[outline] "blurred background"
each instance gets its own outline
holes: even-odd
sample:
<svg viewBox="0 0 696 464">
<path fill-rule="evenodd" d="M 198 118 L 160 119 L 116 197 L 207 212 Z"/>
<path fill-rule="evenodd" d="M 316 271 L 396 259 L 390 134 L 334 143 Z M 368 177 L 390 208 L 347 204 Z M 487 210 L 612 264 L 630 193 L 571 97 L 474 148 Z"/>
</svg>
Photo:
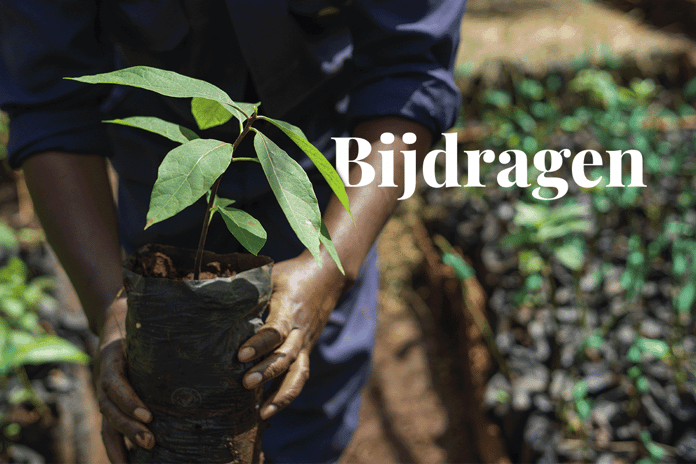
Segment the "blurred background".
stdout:
<svg viewBox="0 0 696 464">
<path fill-rule="evenodd" d="M 693 312 L 696 295 L 696 4 L 695 0 L 574 0 L 469 0 L 455 74 L 464 99 L 456 127 L 460 150 L 522 150 L 529 156 L 529 188 L 501 188 L 496 180 L 501 164 L 482 165 L 482 188 L 421 188 L 416 196 L 402 202 L 380 238 L 382 280 L 380 325 L 372 377 L 365 391 L 360 427 L 344 457 L 344 463 L 669 463 L 696 462 L 696 328 Z M 45 245 L 20 174 L 4 166 L 0 184 L 0 463 L 105 462 L 86 359 L 81 352 L 93 354 L 94 342 L 65 279 Z M 569 180 L 569 193 L 555 201 L 540 201 L 532 195 L 537 176 L 531 156 L 541 149 L 567 149 L 574 155 L 589 148 L 602 154 L 605 165 L 586 170 L 590 179 L 603 178 L 593 189 L 581 189 L 572 182 L 569 159 L 554 176 Z M 646 187 L 606 187 L 608 176 L 606 150 L 640 150 Z M 0 115 L 0 155 L 7 140 L 7 120 Z M 467 181 L 466 156 L 460 161 L 461 184 Z M 626 156 L 624 171 L 627 185 L 630 164 Z"/>
</svg>

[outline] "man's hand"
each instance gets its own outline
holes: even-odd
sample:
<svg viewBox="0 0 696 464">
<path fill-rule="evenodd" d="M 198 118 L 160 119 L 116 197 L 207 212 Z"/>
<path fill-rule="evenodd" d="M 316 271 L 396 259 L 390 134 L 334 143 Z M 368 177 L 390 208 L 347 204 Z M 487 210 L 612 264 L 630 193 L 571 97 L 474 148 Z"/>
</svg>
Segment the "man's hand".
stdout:
<svg viewBox="0 0 696 464">
<path fill-rule="evenodd" d="M 104 325 L 100 339 L 99 355 L 96 361 L 94 375 L 99 406 L 103 416 L 102 427 L 102 436 L 107 455 L 112 463 L 128 463 L 128 456 L 124 440 L 124 435 L 133 443 L 147 449 L 154 447 L 155 442 L 154 437 L 144 424 L 152 421 L 152 415 L 133 390 L 128 380 L 125 352 L 125 328 L 126 300 L 124 296 L 116 299 L 105 314 Z"/>
<path fill-rule="evenodd" d="M 307 252 L 298 257 L 278 263 L 273 268 L 273 292 L 269 305 L 269 314 L 265 324 L 260 331 L 240 347 L 238 358 L 242 363 L 265 357 L 263 361 L 249 370 L 243 380 L 245 388 L 252 389 L 272 379 L 278 379 L 260 410 L 261 418 L 267 419 L 284 408 L 298 396 L 309 376 L 309 355 L 347 283 L 347 279 L 331 263 L 331 270 L 320 268 Z"/>
<path fill-rule="evenodd" d="M 240 347 L 238 357 L 241 362 L 247 362 L 268 355 L 263 361 L 249 370 L 242 381 L 247 388 L 254 388 L 271 379 L 278 379 L 277 386 L 259 411 L 263 419 L 267 419 L 285 407 L 298 396 L 309 375 L 309 355 L 341 295 L 356 278 L 366 256 L 397 203 L 404 187 L 381 188 L 374 182 L 364 187 L 346 188 L 354 221 L 350 217 L 336 197 L 331 199 L 323 217 L 345 270 L 345 275 L 341 274 L 324 248 L 322 252 L 323 267 L 318 266 L 308 251 L 296 258 L 278 263 L 273 270 L 274 293 L 271 298 L 268 318 L 257 334 Z M 373 153 L 383 150 L 415 150 L 421 158 L 430 145 L 431 135 L 426 128 L 414 122 L 395 117 L 384 117 L 363 123 L 356 128 L 354 136 L 364 138 L 371 143 Z M 406 145 L 398 136 L 394 144 L 387 146 L 379 140 L 382 132 L 391 132 L 399 136 L 407 132 L 416 134 L 418 142 L 413 145 Z M 374 155 L 362 161 L 372 165 L 378 179 L 382 175 L 381 157 Z M 394 166 L 395 179 L 404 179 L 404 157 L 396 157 Z M 360 169 L 353 168 L 349 174 L 354 185 L 361 174 Z"/>
<path fill-rule="evenodd" d="M 102 433 L 108 457 L 114 463 L 128 462 L 123 436 L 127 437 L 132 443 L 148 448 L 154 446 L 154 438 L 143 423 L 151 420 L 151 415 L 133 391 L 127 379 L 124 350 L 126 299 L 117 297 L 122 284 L 122 260 L 117 228 L 116 214 L 105 160 L 100 157 L 57 152 L 46 152 L 28 158 L 23 165 L 26 182 L 32 197 L 35 210 L 40 219 L 48 240 L 70 278 L 80 299 L 92 331 L 100 335 L 100 348 L 95 365 L 95 381 L 100 408 L 104 416 Z"/>
</svg>

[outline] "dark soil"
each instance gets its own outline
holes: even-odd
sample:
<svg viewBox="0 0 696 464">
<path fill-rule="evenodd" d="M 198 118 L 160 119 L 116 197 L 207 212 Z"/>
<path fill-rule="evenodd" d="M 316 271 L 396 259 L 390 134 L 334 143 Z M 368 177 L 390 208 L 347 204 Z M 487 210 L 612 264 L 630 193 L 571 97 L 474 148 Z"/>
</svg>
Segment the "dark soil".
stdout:
<svg viewBox="0 0 696 464">
<path fill-rule="evenodd" d="M 136 265 L 136 272 L 148 278 L 163 278 L 180 281 L 183 280 L 193 280 L 194 275 L 193 271 L 186 273 L 186 269 L 178 268 L 174 265 L 172 258 L 166 254 L 161 252 L 153 252 L 153 253 L 141 256 Z M 219 261 L 205 263 L 202 267 L 199 280 L 205 280 L 220 277 L 231 277 L 237 274 L 231 270 L 229 266 L 223 267 Z"/>
<path fill-rule="evenodd" d="M 194 272 L 193 273 L 195 252 L 183 249 L 161 245 L 147 245 L 135 253 L 129 258 L 128 267 L 134 272 L 147 278 L 164 278 L 177 281 L 193 280 Z M 244 254 L 218 255 L 205 251 L 199 281 L 221 277 L 233 277 L 238 273 L 269 262 L 268 258 Z"/>
</svg>

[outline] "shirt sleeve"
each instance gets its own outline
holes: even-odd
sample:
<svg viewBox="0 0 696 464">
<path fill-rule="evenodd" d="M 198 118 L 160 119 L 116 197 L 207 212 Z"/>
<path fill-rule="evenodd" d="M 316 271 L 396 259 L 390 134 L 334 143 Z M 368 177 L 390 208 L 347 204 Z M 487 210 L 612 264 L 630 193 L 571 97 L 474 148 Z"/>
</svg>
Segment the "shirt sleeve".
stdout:
<svg viewBox="0 0 696 464">
<path fill-rule="evenodd" d="M 407 2 L 400 0 L 363 0 L 353 2 L 350 12 L 349 24 L 354 44 L 353 59 L 356 75 L 348 111 L 352 124 L 377 116 L 399 116 L 419 122 L 430 129 L 436 139 L 455 122 L 460 102 L 460 96 L 452 75 L 457 47 L 459 43 L 460 25 L 467 0 L 415 0 Z"/>
<path fill-rule="evenodd" d="M 106 130 L 101 121 L 99 107 L 110 91 L 109 86 L 91 86 L 63 79 L 112 70 L 113 64 L 113 47 L 98 41 L 97 3 L 83 0 L 0 0 L 0 108 L 10 116 L 9 163 L 15 169 L 30 155 L 49 150 L 55 150 L 81 154 L 109 155 Z"/>
</svg>

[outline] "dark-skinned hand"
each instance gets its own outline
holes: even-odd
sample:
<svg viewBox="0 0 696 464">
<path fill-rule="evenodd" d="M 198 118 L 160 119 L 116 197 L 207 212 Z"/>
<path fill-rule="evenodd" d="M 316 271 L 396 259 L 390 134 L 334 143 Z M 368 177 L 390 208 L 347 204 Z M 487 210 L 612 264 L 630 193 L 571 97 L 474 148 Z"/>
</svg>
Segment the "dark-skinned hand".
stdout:
<svg viewBox="0 0 696 464">
<path fill-rule="evenodd" d="M 268 391 L 260 412 L 262 419 L 268 419 L 291 403 L 300 393 L 309 376 L 309 355 L 337 302 L 347 285 L 347 280 L 325 256 L 324 267 L 319 267 L 310 254 L 306 252 L 298 257 L 278 263 L 273 268 L 273 288 L 267 320 L 257 333 L 241 346 L 238 355 L 240 363 L 262 358 L 261 362 L 249 370 L 243 378 L 244 387 L 251 389 L 273 379 L 277 379 L 272 388 Z"/>
<path fill-rule="evenodd" d="M 107 455 L 112 463 L 128 463 L 128 457 L 124 436 L 132 443 L 151 450 L 155 443 L 154 437 L 144 424 L 152 421 L 152 415 L 142 401 L 137 397 L 128 380 L 125 352 L 125 328 L 126 298 L 122 297 L 116 300 L 107 311 L 101 336 L 98 356 L 95 362 L 94 375 L 98 405 L 103 416 L 102 423 L 102 436 Z"/>
<path fill-rule="evenodd" d="M 267 419 L 285 407 L 298 396 L 309 375 L 309 354 L 345 287 L 346 279 L 338 270 L 328 271 L 319 267 L 308 252 L 292 259 L 278 263 L 273 268 L 274 289 L 269 305 L 269 316 L 259 332 L 240 347 L 239 357 L 241 362 L 265 358 L 244 376 L 244 386 L 254 388 L 272 379 L 277 379 L 276 388 L 270 390 L 260 412 L 262 418 Z M 98 402 L 103 415 L 102 434 L 107 454 L 112 463 L 128 463 L 127 450 L 124 439 L 150 450 L 155 444 L 154 438 L 145 425 L 152 420 L 152 415 L 133 390 L 128 380 L 125 353 L 125 298 L 118 298 L 109 309 L 102 332 L 99 355 L 94 367 Z M 325 267 L 332 268 L 328 262 Z"/>
</svg>

